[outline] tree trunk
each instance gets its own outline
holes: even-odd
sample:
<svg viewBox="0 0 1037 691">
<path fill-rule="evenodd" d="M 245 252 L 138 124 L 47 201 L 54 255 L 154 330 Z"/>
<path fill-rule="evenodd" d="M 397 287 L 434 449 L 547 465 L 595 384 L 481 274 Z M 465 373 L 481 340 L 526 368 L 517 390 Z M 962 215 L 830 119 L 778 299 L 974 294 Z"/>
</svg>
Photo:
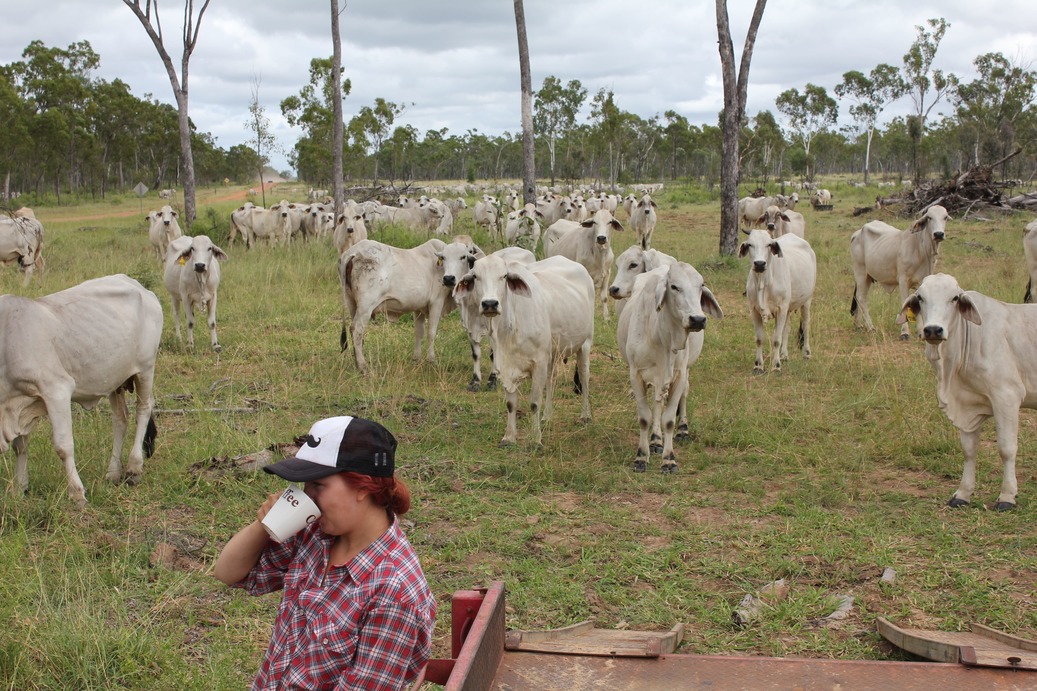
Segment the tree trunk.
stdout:
<svg viewBox="0 0 1037 691">
<path fill-rule="evenodd" d="M 521 90 L 521 117 L 523 133 L 523 204 L 534 203 L 536 194 L 535 185 L 535 166 L 534 155 L 535 149 L 532 106 L 532 92 L 528 50 L 523 4 L 522 0 L 514 0 L 514 7 L 516 22 L 519 55 Z"/>
<path fill-rule="evenodd" d="M 738 243 L 738 203 L 740 130 L 746 102 L 748 75 L 754 43 L 767 0 L 757 0 L 744 45 L 740 66 L 736 75 L 733 49 L 727 11 L 726 0 L 716 0 L 716 10 L 719 50 L 721 59 L 724 93 L 723 130 L 721 170 L 721 206 L 720 255 L 735 255 Z"/>
<path fill-rule="evenodd" d="M 332 80 L 333 89 L 332 93 L 334 120 L 333 143 L 333 186 L 335 218 L 341 213 L 344 201 L 343 176 L 343 124 L 341 72 L 341 49 L 338 0 L 331 0 L 331 24 L 333 47 Z"/>
</svg>

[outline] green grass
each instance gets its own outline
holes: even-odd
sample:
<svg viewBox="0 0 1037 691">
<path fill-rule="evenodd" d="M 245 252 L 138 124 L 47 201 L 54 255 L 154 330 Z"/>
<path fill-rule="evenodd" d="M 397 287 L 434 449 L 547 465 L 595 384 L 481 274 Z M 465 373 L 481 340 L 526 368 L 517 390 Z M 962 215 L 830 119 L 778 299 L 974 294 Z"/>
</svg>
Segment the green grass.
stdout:
<svg viewBox="0 0 1037 691">
<path fill-rule="evenodd" d="M 690 372 L 691 441 L 678 447 L 679 474 L 664 477 L 654 456 L 647 474 L 632 473 L 638 427 L 626 371 L 616 347 L 615 323 L 597 318 L 591 369 L 592 422 L 579 423 L 579 402 L 562 371 L 542 450 L 528 445 L 529 417 L 520 415 L 518 446 L 500 450 L 505 415 L 502 392 L 466 392 L 471 360 L 456 311 L 440 324 L 436 363 L 412 362 L 413 319 L 374 323 L 364 343 L 371 373 L 361 377 L 339 347 L 341 307 L 334 250 L 327 243 L 253 249 L 227 245 L 217 320 L 223 353 L 213 354 L 201 322 L 193 354 L 174 338 L 169 303 L 136 201 L 35 210 L 46 227 L 45 279 L 26 288 L 11 266 L 0 271 L 0 291 L 37 297 L 106 273 L 127 272 L 158 293 L 167 313 L 156 382 L 158 408 L 173 412 L 158 414 L 159 439 L 139 486 L 110 486 L 103 479 L 112 440 L 107 404 L 74 412 L 76 456 L 90 504 L 80 511 L 67 503 L 64 473 L 43 420 L 30 440 L 30 485 L 27 497 L 0 497 L 0 689 L 240 689 L 248 685 L 265 650 L 279 595 L 252 598 L 224 587 L 207 573 L 220 548 L 280 483 L 268 474 L 236 472 L 231 458 L 290 441 L 322 415 L 353 413 L 382 420 L 401 441 L 397 463 L 415 498 L 405 523 L 440 605 L 435 655 L 449 655 L 449 599 L 453 591 L 504 580 L 510 628 L 562 627 L 588 618 L 600 627 L 668 630 L 677 622 L 688 624 L 681 652 L 887 659 L 900 657 L 874 633 L 876 616 L 922 628 L 957 630 L 977 621 L 1025 638 L 1037 638 L 1037 532 L 1033 531 L 1037 429 L 1031 412 L 1021 414 L 1018 510 L 1003 515 L 982 508 L 996 499 L 1001 473 L 991 422 L 985 427 L 973 508 L 945 508 L 962 472 L 957 434 L 937 407 L 934 378 L 918 341 L 898 341 L 899 297 L 875 290 L 870 301 L 876 333 L 855 331 L 849 310 L 852 282 L 847 239 L 868 217 L 852 217 L 852 208 L 874 199 L 877 190 L 838 186 L 835 211 L 817 212 L 801 204 L 819 264 L 810 362 L 793 349 L 782 374 L 751 375 L 755 348 L 744 296 L 746 264 L 718 254 L 719 207 L 714 194 L 680 187 L 662 193 L 655 246 L 697 266 L 726 313 L 707 327 L 703 354 Z M 988 222 L 953 220 L 937 268 L 957 276 L 961 285 L 1016 303 L 1027 280 L 1019 242 L 1026 216 L 1004 216 Z M 733 627 L 730 614 L 743 595 L 784 577 L 790 594 L 746 628 Z M 225 243 L 233 201 L 215 202 L 207 190 L 199 197 L 199 228 Z M 849 619 L 819 623 L 842 594 L 856 598 Z M 409 247 L 425 239 L 391 229 L 373 237 Z M 454 228 L 489 246 L 464 212 Z M 0 456 L 0 477 L 10 484 L 15 458 Z M 617 253 L 633 242 L 628 231 L 613 235 Z M 893 585 L 878 582 L 886 565 L 898 571 Z M 904 228 L 909 222 L 883 210 L 875 215 Z M 303 189 L 273 195 L 302 200 Z"/>
</svg>

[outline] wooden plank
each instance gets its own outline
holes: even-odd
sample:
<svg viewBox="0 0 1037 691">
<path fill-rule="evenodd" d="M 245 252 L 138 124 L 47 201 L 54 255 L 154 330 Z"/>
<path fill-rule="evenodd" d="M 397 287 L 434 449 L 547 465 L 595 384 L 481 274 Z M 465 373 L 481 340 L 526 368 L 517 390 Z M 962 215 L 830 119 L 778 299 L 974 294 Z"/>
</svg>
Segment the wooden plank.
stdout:
<svg viewBox="0 0 1037 691">
<path fill-rule="evenodd" d="M 597 629 L 589 622 L 581 622 L 561 629 L 528 631 L 518 630 L 508 631 L 505 640 L 505 649 L 517 651 L 531 651 L 560 654 L 571 654 L 601 656 L 645 657 L 655 657 L 673 652 L 682 640 L 684 625 L 680 623 L 667 632 L 655 632 Z"/>
<path fill-rule="evenodd" d="M 949 632 L 899 628 L 881 616 L 877 621 L 877 629 L 882 636 L 901 649 L 924 658 L 938 662 L 961 663 L 973 666 L 993 666 L 1014 669 L 1037 670 L 1037 643 L 1009 635 L 975 623 L 970 632 Z"/>
</svg>

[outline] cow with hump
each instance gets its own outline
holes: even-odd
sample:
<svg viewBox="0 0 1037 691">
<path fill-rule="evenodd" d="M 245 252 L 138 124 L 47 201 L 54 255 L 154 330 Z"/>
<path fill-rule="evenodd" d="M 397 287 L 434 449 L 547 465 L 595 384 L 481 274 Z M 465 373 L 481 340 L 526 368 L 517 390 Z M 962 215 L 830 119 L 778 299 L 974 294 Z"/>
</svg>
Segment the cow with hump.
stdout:
<svg viewBox="0 0 1037 691">
<path fill-rule="evenodd" d="M 594 330 L 594 283 L 586 269 L 578 263 L 561 256 L 552 257 L 527 265 L 492 254 L 475 261 L 472 270 L 457 283 L 453 293 L 461 300 L 475 299 L 482 315 L 496 322 L 494 364 L 499 367 L 501 383 L 506 395 L 507 425 L 501 446 L 517 443 L 518 385 L 527 377 L 531 379 L 530 402 L 533 445 L 540 446 L 542 442 L 541 421 L 551 416 L 555 366 L 559 361 L 576 355 L 578 386 L 582 395 L 581 419 L 589 420 L 591 416 L 589 397 L 589 362 Z"/>
<path fill-rule="evenodd" d="M 952 424 L 958 429 L 964 457 L 963 473 L 959 487 L 947 504 L 953 507 L 969 505 L 975 486 L 976 463 L 980 442 L 980 428 L 988 418 L 994 417 L 998 449 L 1003 465 L 1001 490 L 994 508 L 998 511 L 1014 509 L 1018 490 L 1015 469 L 1018 444 L 1020 408 L 1037 409 L 1037 361 L 1034 356 L 1037 339 L 1037 305 L 1009 304 L 974 291 L 963 291 L 954 277 L 943 273 L 928 276 L 903 304 L 898 320 L 906 325 L 912 320 L 916 322 L 919 335 L 926 342 L 925 353 L 936 374 L 938 404 Z"/>
<path fill-rule="evenodd" d="M 159 299 L 133 279 L 121 274 L 90 280 L 68 289 L 33 300 L 13 295 L 0 296 L 0 453 L 13 446 L 16 457 L 13 490 L 24 493 L 28 487 L 28 437 L 41 417 L 47 416 L 51 423 L 54 447 L 66 470 L 69 498 L 82 506 L 86 501 L 85 489 L 76 468 L 73 439 L 72 402 L 89 409 L 107 396 L 113 417 L 113 447 L 106 476 L 109 481 L 135 483 L 143 473 L 143 458 L 152 454 L 156 430 L 152 421 L 154 373 L 163 320 Z M 121 460 L 129 415 L 125 397 L 128 392 L 136 392 L 136 427 L 125 472 Z"/>
<path fill-rule="evenodd" d="M 637 406 L 640 436 L 633 468 L 637 473 L 646 471 L 650 451 L 661 429 L 662 473 L 676 473 L 677 465 L 673 444 L 676 421 L 688 389 L 688 368 L 701 354 L 708 315 L 721 320 L 723 312 L 697 270 L 687 263 L 677 262 L 664 265 L 637 276 L 627 304 L 618 318 L 617 339 L 619 349 L 629 368 L 630 380 Z M 652 390 L 652 399 L 647 398 L 649 386 Z"/>
</svg>

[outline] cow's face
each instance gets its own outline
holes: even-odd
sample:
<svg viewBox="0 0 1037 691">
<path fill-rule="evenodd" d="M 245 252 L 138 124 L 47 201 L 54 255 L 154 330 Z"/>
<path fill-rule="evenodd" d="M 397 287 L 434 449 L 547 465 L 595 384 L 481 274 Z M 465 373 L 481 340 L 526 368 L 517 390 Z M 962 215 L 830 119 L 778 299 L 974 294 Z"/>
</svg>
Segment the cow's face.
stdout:
<svg viewBox="0 0 1037 691">
<path fill-rule="evenodd" d="M 204 235 L 200 235 L 193 238 L 191 246 L 184 250 L 180 256 L 180 263 L 191 267 L 195 272 L 200 274 L 208 271 L 214 260 L 226 261 L 228 257 L 222 249 L 212 243 L 210 238 Z"/>
<path fill-rule="evenodd" d="M 930 233 L 933 241 L 937 243 L 942 242 L 945 238 L 945 230 L 947 221 L 952 220 L 949 214 L 943 206 L 937 205 L 928 209 L 924 215 L 915 221 L 911 228 L 912 232 L 924 231 Z"/>
<path fill-rule="evenodd" d="M 595 244 L 601 248 L 610 247 L 610 242 L 611 234 L 613 230 L 623 231 L 623 225 L 612 216 L 611 212 L 605 209 L 599 209 L 592 217 L 581 223 L 581 227 L 592 229 Z"/>
<path fill-rule="evenodd" d="M 616 300 L 630 297 L 635 278 L 646 271 L 646 262 L 645 251 L 638 245 L 633 245 L 619 255 L 615 262 L 617 268 L 616 277 L 609 289 L 609 295 Z"/>
<path fill-rule="evenodd" d="M 680 325 L 686 333 L 702 331 L 707 324 L 707 315 L 722 319 L 723 313 L 709 289 L 705 287 L 701 274 L 688 263 L 678 262 L 653 271 L 661 276 L 656 283 L 656 311 L 666 310 L 672 319 Z"/>
<path fill-rule="evenodd" d="M 927 276 L 913 295 L 904 302 L 896 323 L 903 324 L 906 320 L 915 319 L 920 337 L 930 344 L 937 345 L 946 340 L 954 329 L 964 327 L 959 323 L 962 319 L 978 325 L 982 325 L 982 319 L 976 307 L 967 294 L 962 291 L 957 282 L 952 276 L 940 273 Z"/>
<path fill-rule="evenodd" d="M 437 267 L 443 271 L 442 282 L 444 286 L 452 288 L 474 268 L 475 257 L 468 246 L 461 242 L 451 242 L 443 250 L 436 253 L 437 261 Z"/>
<path fill-rule="evenodd" d="M 768 231 L 760 229 L 749 231 L 749 237 L 741 245 L 739 251 L 739 257 L 749 256 L 751 269 L 758 274 L 766 271 L 770 256 L 782 256 L 780 244 L 774 240 Z"/>
<path fill-rule="evenodd" d="M 530 289 L 521 272 L 497 255 L 489 255 L 475 261 L 471 270 L 459 280 L 453 291 L 454 297 L 459 300 L 476 300 L 481 314 L 486 317 L 492 318 L 500 315 L 508 298 L 512 294 L 529 297 Z"/>
</svg>

